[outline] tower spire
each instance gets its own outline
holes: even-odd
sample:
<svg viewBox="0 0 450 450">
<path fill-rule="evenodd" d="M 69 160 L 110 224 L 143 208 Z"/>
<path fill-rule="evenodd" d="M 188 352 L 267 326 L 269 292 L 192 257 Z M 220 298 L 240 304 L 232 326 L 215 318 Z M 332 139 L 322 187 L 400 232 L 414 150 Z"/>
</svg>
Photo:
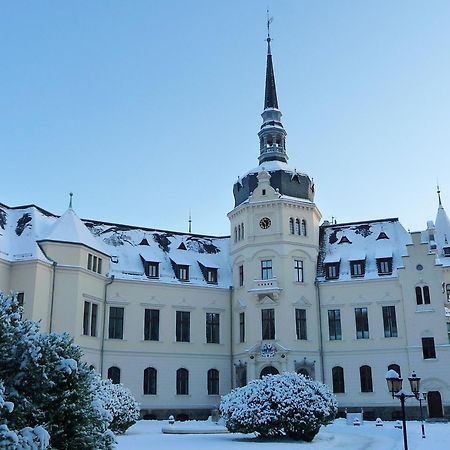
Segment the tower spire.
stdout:
<svg viewBox="0 0 450 450">
<path fill-rule="evenodd" d="M 265 87 L 264 110 L 262 114 L 263 123 L 258 134 L 260 141 L 260 150 L 259 163 L 261 164 L 266 161 L 271 161 L 275 160 L 283 162 L 287 162 L 288 158 L 285 147 L 285 141 L 286 133 L 281 122 L 282 113 L 278 108 L 278 104 L 271 48 L 271 41 L 270 26 L 273 20 L 267 9 L 267 57 L 266 72 Z"/>
<path fill-rule="evenodd" d="M 440 188 L 438 183 L 437 186 L 437 190 L 439 205 L 439 207 L 442 207 L 442 205 L 440 193 Z"/>
<path fill-rule="evenodd" d="M 273 21 L 273 17 L 269 17 L 269 11 L 267 8 L 267 45 L 268 43 L 267 52 L 266 79 L 265 92 L 265 98 L 264 109 L 270 108 L 274 108 L 278 109 L 278 104 L 276 90 L 275 79 L 272 60 L 271 47 L 270 25 Z"/>
</svg>

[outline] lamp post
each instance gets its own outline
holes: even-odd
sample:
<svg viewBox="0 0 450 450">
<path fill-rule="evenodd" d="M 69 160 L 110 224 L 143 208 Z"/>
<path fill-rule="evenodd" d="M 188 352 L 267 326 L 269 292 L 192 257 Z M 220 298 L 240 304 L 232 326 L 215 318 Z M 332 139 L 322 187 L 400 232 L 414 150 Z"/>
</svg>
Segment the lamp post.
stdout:
<svg viewBox="0 0 450 450">
<path fill-rule="evenodd" d="M 411 387 L 411 389 L 416 398 L 419 402 L 420 407 L 421 423 L 422 438 L 426 438 L 425 433 L 423 413 L 422 405 L 422 401 L 426 400 L 426 393 L 420 393 L 420 382 L 421 378 L 416 375 L 415 371 L 413 371 L 410 378 L 409 379 Z"/>
<path fill-rule="evenodd" d="M 395 397 L 399 399 L 401 404 L 402 415 L 404 450 L 408 450 L 407 433 L 406 427 L 405 408 L 405 402 L 406 398 L 416 397 L 414 394 L 409 394 L 405 393 L 402 389 L 402 384 L 403 380 L 396 371 L 391 369 L 387 372 L 385 377 L 387 382 L 389 392 L 391 392 L 393 398 Z"/>
</svg>

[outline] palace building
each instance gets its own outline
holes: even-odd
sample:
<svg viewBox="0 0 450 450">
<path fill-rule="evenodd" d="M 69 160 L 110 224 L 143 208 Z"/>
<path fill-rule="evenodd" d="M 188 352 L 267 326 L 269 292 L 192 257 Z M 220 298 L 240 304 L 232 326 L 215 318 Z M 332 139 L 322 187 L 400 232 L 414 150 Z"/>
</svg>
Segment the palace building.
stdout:
<svg viewBox="0 0 450 450">
<path fill-rule="evenodd" d="M 228 214 L 231 236 L 210 236 L 80 219 L 71 205 L 61 217 L 32 204 L 12 207 L 0 204 L 0 290 L 17 292 L 26 318 L 40 320 L 43 332 L 69 332 L 83 351 L 87 362 L 104 376 L 129 387 L 140 404 L 144 417 L 166 418 L 170 414 L 191 418 L 205 416 L 220 403 L 220 396 L 266 374 L 294 371 L 327 383 L 336 396 L 341 410 L 364 410 L 366 418 L 395 418 L 400 406 L 388 391 L 384 374 L 393 368 L 406 380 L 413 370 L 421 377 L 422 390 L 427 394 L 426 417 L 450 417 L 450 224 L 439 195 L 436 222 L 428 221 L 425 231 L 409 233 L 396 218 L 346 223 L 321 222 L 321 214 L 314 201 L 315 186 L 309 176 L 290 168 L 285 133 L 278 103 L 269 36 L 264 106 L 259 137 L 258 166 L 239 177 L 233 187 L 235 205 Z M 418 415 L 418 401 L 408 400 L 409 416 Z"/>
</svg>

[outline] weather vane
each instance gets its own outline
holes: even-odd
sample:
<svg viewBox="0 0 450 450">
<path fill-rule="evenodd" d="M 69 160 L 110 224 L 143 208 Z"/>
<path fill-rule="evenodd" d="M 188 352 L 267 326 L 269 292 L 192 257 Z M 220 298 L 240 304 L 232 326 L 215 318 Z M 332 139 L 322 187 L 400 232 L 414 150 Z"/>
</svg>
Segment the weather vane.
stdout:
<svg viewBox="0 0 450 450">
<path fill-rule="evenodd" d="M 267 7 L 267 40 L 270 44 L 271 39 L 270 34 L 270 25 L 273 21 L 273 17 L 270 17 L 269 10 Z"/>
</svg>

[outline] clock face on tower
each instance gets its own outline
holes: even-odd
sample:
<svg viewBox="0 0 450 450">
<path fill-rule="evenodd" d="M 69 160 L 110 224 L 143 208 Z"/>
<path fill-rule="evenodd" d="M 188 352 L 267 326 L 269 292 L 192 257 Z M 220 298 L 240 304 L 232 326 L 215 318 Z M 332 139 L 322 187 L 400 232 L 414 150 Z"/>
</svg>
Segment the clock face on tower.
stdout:
<svg viewBox="0 0 450 450">
<path fill-rule="evenodd" d="M 268 229 L 271 225 L 271 221 L 268 217 L 264 217 L 260 220 L 259 224 L 262 229 Z"/>
</svg>

